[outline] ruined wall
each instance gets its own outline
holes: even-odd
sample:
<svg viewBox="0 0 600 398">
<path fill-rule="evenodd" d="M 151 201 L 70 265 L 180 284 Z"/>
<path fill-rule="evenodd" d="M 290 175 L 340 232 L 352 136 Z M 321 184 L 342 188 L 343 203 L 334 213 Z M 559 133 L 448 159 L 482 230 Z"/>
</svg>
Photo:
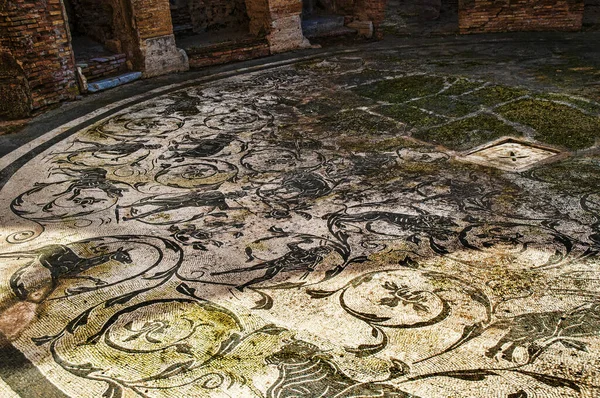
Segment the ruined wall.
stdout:
<svg viewBox="0 0 600 398">
<path fill-rule="evenodd" d="M 508 31 L 539 31 L 550 30 L 573 31 L 581 29 L 583 13 L 583 0 L 459 0 L 459 27 L 461 33 L 503 32 Z"/>
<path fill-rule="evenodd" d="M 5 0 L 0 6 L 0 28 L 2 29 L 4 46 L 9 49 L 11 56 L 7 60 L 11 58 L 16 62 L 11 65 L 18 65 L 17 71 L 11 67 L 7 74 L 17 74 L 21 76 L 21 94 L 14 94 L 18 97 L 24 94 L 27 98 L 25 86 L 29 88 L 32 109 L 36 109 L 46 105 L 73 98 L 77 95 L 78 91 L 74 69 L 74 61 L 69 42 L 69 33 L 65 23 L 63 6 L 60 0 L 49 0 L 32 2 L 28 0 Z M 15 104 L 15 107 L 23 106 Z"/>
</svg>

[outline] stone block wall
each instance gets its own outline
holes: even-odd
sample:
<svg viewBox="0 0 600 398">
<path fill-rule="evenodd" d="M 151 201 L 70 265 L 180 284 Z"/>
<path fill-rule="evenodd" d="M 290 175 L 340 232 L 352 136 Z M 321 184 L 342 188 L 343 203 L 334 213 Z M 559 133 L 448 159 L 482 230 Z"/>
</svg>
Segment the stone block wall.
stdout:
<svg viewBox="0 0 600 398">
<path fill-rule="evenodd" d="M 22 69 L 22 76 L 26 79 L 30 94 L 31 102 L 31 108 L 35 109 L 67 99 L 73 99 L 78 93 L 73 54 L 70 45 L 70 39 L 68 29 L 65 22 L 65 11 L 60 0 L 33 1 L 27 0 L 5 0 L 0 6 L 0 30 L 3 34 L 3 44 L 10 52 L 11 56 Z"/>
<path fill-rule="evenodd" d="M 459 0 L 459 28 L 461 33 L 474 33 L 520 31 L 545 31 L 549 30 L 572 31 L 580 30 L 582 25 L 583 11 L 584 5 L 583 0 Z"/>
</svg>

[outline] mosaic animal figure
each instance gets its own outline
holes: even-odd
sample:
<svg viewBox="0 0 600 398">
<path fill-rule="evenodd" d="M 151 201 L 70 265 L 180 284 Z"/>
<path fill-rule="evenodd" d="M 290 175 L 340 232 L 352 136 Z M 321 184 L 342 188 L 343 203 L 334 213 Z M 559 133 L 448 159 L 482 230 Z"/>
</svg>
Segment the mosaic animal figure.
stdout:
<svg viewBox="0 0 600 398">
<path fill-rule="evenodd" d="M 332 189 L 327 181 L 319 175 L 314 173 L 303 172 L 301 173 L 295 173 L 285 176 L 278 187 L 260 191 L 261 196 L 274 197 L 292 203 L 294 203 L 306 198 L 313 199 L 321 197 L 330 193 Z"/>
<path fill-rule="evenodd" d="M 459 226 L 449 217 L 428 214 L 416 215 L 405 214 L 382 211 L 371 211 L 355 214 L 334 214 L 330 219 L 330 224 L 340 227 L 348 223 L 366 223 L 366 229 L 370 232 L 376 233 L 373 229 L 373 223 L 380 221 L 394 225 L 411 232 L 425 232 L 446 231 L 451 228 Z"/>
<path fill-rule="evenodd" d="M 66 245 L 48 245 L 36 250 L 29 251 L 0 254 L 0 258 L 32 257 L 32 261 L 15 272 L 10 279 L 10 288 L 19 299 L 36 302 L 41 302 L 53 292 L 61 279 L 85 279 L 93 281 L 98 286 L 105 284 L 102 280 L 89 276 L 81 276 L 82 273 L 96 266 L 112 261 L 124 264 L 132 264 L 132 259 L 127 250 L 120 248 L 114 251 L 98 254 L 92 257 L 81 257 Z"/>
<path fill-rule="evenodd" d="M 208 207 L 213 209 L 226 210 L 230 208 L 225 200 L 226 196 L 222 193 L 218 191 L 201 192 L 196 191 L 177 196 L 155 196 L 143 199 L 129 206 L 119 206 L 117 209 L 117 216 L 119 209 L 131 209 L 129 216 L 121 218 L 123 221 L 136 220 L 142 219 L 153 215 L 190 207 Z M 152 210 L 142 211 L 138 211 L 139 208 L 147 206 L 152 207 Z M 196 216 L 195 218 L 201 217 L 204 213 Z"/>
<path fill-rule="evenodd" d="M 527 363 L 531 363 L 550 346 L 557 343 L 561 343 L 566 347 L 582 350 L 586 350 L 585 345 L 579 338 L 595 336 L 600 336 L 600 302 L 593 302 L 576 308 L 567 312 L 559 311 L 536 313 L 529 313 L 493 323 L 486 329 L 495 328 L 507 329 L 507 333 L 492 347 L 487 350 L 486 356 L 492 358 L 499 354 L 509 361 L 516 362 L 515 350 L 519 347 L 526 348 L 528 355 Z"/>
<path fill-rule="evenodd" d="M 152 149 L 158 149 L 162 146 L 159 144 L 147 144 L 148 141 L 134 141 L 122 142 L 115 144 L 104 144 L 95 142 L 80 140 L 76 140 L 75 143 L 84 144 L 89 145 L 89 146 L 61 153 L 69 154 L 69 158 L 78 155 L 89 153 L 100 153 L 111 156 L 114 156 L 112 160 L 115 161 L 122 157 L 131 155 L 138 151 L 145 149 L 151 150 Z"/>
<path fill-rule="evenodd" d="M 427 214 L 421 214 L 417 215 L 397 213 L 385 211 L 370 211 L 355 214 L 341 213 L 336 213 L 325 216 L 328 220 L 328 226 L 333 235 L 339 238 L 341 230 L 345 229 L 347 224 L 364 223 L 366 230 L 372 233 L 382 235 L 388 235 L 374 229 L 375 222 L 383 222 L 395 226 L 410 235 L 405 239 L 416 243 L 418 234 L 424 234 L 429 237 L 430 245 L 433 250 L 439 254 L 446 254 L 448 250 L 434 242 L 435 238 L 442 239 L 446 239 L 458 225 L 449 217 Z"/>
<path fill-rule="evenodd" d="M 334 362 L 329 359 L 315 346 L 309 343 L 298 340 L 294 340 L 282 347 L 279 351 L 265 358 L 267 364 L 277 366 L 279 373 L 278 380 L 267 390 L 267 398 L 313 398 L 317 397 L 330 398 L 365 398 L 369 397 L 392 398 L 418 398 L 389 384 L 378 382 L 361 382 L 346 375 Z"/>
<path fill-rule="evenodd" d="M 319 246 L 308 249 L 303 249 L 296 243 L 291 243 L 287 245 L 289 251 L 281 257 L 271 260 L 262 262 L 257 265 L 229 270 L 220 272 L 212 273 L 213 276 L 221 275 L 250 272 L 254 271 L 265 270 L 265 274 L 237 286 L 236 289 L 243 291 L 247 287 L 273 279 L 276 276 L 281 272 L 286 273 L 286 272 L 305 271 L 301 279 L 306 278 L 324 260 L 324 256 L 331 252 L 331 248 L 324 246 Z"/>
<path fill-rule="evenodd" d="M 222 133 L 213 138 L 196 139 L 186 135 L 181 142 L 174 141 L 169 148 L 171 152 L 166 155 L 161 155 L 158 159 L 165 160 L 172 159 L 177 162 L 182 162 L 186 159 L 190 159 L 205 158 L 214 156 L 218 154 L 236 139 L 234 135 Z M 180 146 L 185 147 L 180 149 Z M 191 146 L 191 148 L 185 148 Z"/>
<path fill-rule="evenodd" d="M 107 172 L 105 169 L 94 167 L 95 168 L 77 169 L 62 168 L 52 174 L 59 174 L 74 178 L 75 180 L 64 191 L 54 195 L 56 197 L 68 194 L 72 194 L 67 200 L 73 200 L 81 195 L 81 191 L 88 189 L 98 189 L 106 193 L 108 197 L 113 198 L 122 197 L 123 188 L 117 188 L 111 180 L 107 179 Z"/>
</svg>

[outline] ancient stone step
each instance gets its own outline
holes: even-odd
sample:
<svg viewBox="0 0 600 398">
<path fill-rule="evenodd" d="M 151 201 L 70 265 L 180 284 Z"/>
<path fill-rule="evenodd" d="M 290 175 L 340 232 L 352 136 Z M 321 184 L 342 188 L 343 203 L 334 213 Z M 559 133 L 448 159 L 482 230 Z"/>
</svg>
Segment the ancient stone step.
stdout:
<svg viewBox="0 0 600 398">
<path fill-rule="evenodd" d="M 315 16 L 302 20 L 302 28 L 304 36 L 309 38 L 336 36 L 356 33 L 356 30 L 348 28 L 344 26 L 344 16 Z"/>
<path fill-rule="evenodd" d="M 139 72 L 128 72 L 120 75 L 88 83 L 88 91 L 93 93 L 102 91 L 132 82 L 141 78 L 143 73 Z"/>
</svg>

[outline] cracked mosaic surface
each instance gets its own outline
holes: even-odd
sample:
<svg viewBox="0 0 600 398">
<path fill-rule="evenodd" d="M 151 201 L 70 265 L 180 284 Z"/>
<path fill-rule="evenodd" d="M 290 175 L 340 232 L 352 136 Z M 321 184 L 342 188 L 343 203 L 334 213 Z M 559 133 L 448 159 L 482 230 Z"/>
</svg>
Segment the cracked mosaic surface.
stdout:
<svg viewBox="0 0 600 398">
<path fill-rule="evenodd" d="M 544 94 L 457 76 L 406 73 L 383 53 L 360 56 L 340 56 L 243 75 L 176 91 L 128 108 L 57 143 L 15 172 L 1 192 L 0 326 L 13 346 L 30 360 L 46 379 L 67 395 L 82 397 L 484 397 L 592 397 L 600 395 L 600 198 L 596 189 L 600 164 L 594 155 L 572 158 L 517 174 L 459 161 L 455 150 L 466 150 L 509 134 L 574 149 L 594 144 L 600 106 L 587 98 Z M 588 141 L 563 140 L 546 129 L 544 109 L 569 120 Z"/>
</svg>

